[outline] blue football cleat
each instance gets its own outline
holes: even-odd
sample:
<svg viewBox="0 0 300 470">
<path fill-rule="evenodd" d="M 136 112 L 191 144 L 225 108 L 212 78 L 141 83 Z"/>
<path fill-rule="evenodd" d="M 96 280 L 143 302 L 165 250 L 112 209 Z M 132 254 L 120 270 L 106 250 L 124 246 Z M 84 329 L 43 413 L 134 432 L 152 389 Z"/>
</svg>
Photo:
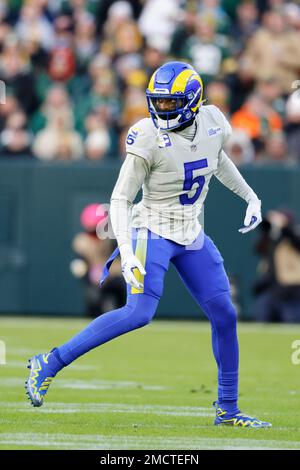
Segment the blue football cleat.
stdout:
<svg viewBox="0 0 300 470">
<path fill-rule="evenodd" d="M 250 417 L 240 412 L 232 415 L 228 412 L 220 407 L 217 402 L 214 402 L 213 405 L 216 409 L 216 417 L 214 423 L 216 425 L 222 425 L 239 427 L 258 428 L 265 428 L 273 426 L 272 424 L 267 422 L 262 421 L 256 418 Z"/>
<path fill-rule="evenodd" d="M 34 407 L 39 407 L 43 405 L 44 398 L 53 379 L 55 374 L 50 368 L 48 363 L 49 357 L 51 353 L 46 354 L 42 354 L 34 356 L 29 359 L 28 369 L 30 369 L 30 373 L 28 378 L 25 383 L 25 387 L 28 398 L 31 402 Z"/>
</svg>

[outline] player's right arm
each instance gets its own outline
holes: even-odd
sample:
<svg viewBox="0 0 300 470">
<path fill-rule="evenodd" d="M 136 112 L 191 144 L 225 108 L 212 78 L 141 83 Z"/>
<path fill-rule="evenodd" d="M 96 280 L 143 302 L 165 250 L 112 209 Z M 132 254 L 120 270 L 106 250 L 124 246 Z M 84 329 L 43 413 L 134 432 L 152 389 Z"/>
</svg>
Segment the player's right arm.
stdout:
<svg viewBox="0 0 300 470">
<path fill-rule="evenodd" d="M 134 126 L 129 129 L 126 141 L 126 148 L 127 156 L 121 168 L 119 176 L 111 197 L 110 215 L 112 226 L 119 248 L 121 257 L 122 271 L 126 282 L 138 289 L 142 287 L 134 276 L 133 271 L 135 267 L 144 275 L 146 274 L 144 269 L 137 257 L 133 254 L 131 235 L 131 211 L 134 200 L 144 181 L 149 174 L 153 161 L 153 149 L 155 141 L 155 133 L 151 120 L 146 118 L 141 120 Z"/>
<path fill-rule="evenodd" d="M 139 260 L 133 253 L 131 235 L 131 211 L 133 202 L 145 179 L 149 171 L 147 163 L 144 159 L 136 155 L 128 153 L 120 171 L 119 176 L 112 194 L 110 204 L 110 215 L 112 227 L 120 250 L 122 270 L 123 275 L 127 283 L 138 289 L 142 287 L 133 274 L 133 270 L 137 268 L 143 276 L 147 273 Z"/>
</svg>

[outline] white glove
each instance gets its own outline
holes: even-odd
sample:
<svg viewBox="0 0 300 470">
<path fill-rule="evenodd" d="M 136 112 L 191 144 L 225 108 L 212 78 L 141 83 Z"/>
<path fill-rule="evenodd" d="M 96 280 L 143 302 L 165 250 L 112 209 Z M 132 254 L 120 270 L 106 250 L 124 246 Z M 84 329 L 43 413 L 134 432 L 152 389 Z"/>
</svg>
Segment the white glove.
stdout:
<svg viewBox="0 0 300 470">
<path fill-rule="evenodd" d="M 131 246 L 127 244 L 120 245 L 121 264 L 122 268 L 122 272 L 126 282 L 136 289 L 141 290 L 143 286 L 136 278 L 133 272 L 134 269 L 138 269 L 141 274 L 145 276 L 146 272 L 144 268 L 139 260 L 134 254 Z"/>
<path fill-rule="evenodd" d="M 254 229 L 260 224 L 262 220 L 261 209 L 261 201 L 258 199 L 253 199 L 249 201 L 244 222 L 244 227 L 239 229 L 240 233 L 244 234 Z"/>
</svg>

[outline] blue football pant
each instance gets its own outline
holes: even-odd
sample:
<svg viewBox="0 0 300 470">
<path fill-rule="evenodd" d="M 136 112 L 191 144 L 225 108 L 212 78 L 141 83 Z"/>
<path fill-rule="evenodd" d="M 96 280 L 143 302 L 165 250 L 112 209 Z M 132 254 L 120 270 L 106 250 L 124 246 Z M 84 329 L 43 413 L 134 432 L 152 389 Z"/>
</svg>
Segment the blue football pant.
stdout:
<svg viewBox="0 0 300 470">
<path fill-rule="evenodd" d="M 164 277 L 171 261 L 191 294 L 207 316 L 211 324 L 213 352 L 218 368 L 218 400 L 220 404 L 227 404 L 227 409 L 233 410 L 237 409 L 238 383 L 238 345 L 236 329 L 236 313 L 230 298 L 229 282 L 223 266 L 223 260 L 218 250 L 210 238 L 201 232 L 196 242 L 188 247 L 176 243 L 153 234 L 143 229 L 134 232 L 137 236 L 133 238 L 133 247 L 137 256 L 145 266 L 146 275 L 140 279 L 143 283 L 143 290 L 139 292 L 127 285 L 127 301 L 124 307 L 106 313 L 95 319 L 81 332 L 56 350 L 64 364 L 68 365 L 80 356 L 92 349 L 123 334 L 146 325 L 151 321 L 156 311 L 163 289 Z M 146 239 L 140 236 L 146 232 Z"/>
</svg>

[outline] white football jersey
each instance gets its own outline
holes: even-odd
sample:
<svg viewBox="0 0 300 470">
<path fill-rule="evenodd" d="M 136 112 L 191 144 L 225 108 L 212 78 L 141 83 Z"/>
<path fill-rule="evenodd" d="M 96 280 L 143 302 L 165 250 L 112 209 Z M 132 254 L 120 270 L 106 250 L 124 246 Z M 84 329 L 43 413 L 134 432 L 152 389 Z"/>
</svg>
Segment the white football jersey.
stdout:
<svg viewBox="0 0 300 470">
<path fill-rule="evenodd" d="M 226 118 L 217 107 L 210 105 L 201 107 L 196 119 L 196 134 L 192 141 L 185 138 L 177 132 L 158 131 L 149 117 L 141 120 L 129 130 L 126 143 L 126 149 L 128 154 L 136 155 L 145 160 L 148 170 L 143 185 L 143 199 L 132 208 L 132 227 L 148 227 L 152 232 L 184 245 L 192 244 L 202 229 L 198 219 L 209 188 L 209 183 L 212 176 L 217 171 L 220 152 L 225 142 L 231 134 L 231 127 Z"/>
</svg>

